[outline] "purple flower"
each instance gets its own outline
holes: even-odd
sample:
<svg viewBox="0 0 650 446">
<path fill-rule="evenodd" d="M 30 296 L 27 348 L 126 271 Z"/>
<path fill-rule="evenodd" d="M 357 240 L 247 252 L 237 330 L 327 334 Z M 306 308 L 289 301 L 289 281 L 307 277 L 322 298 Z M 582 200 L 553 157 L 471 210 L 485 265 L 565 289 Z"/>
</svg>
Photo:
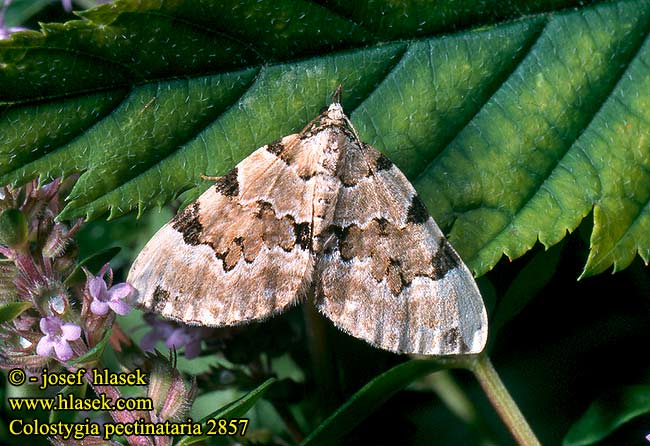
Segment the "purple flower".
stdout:
<svg viewBox="0 0 650 446">
<path fill-rule="evenodd" d="M 124 315 L 130 313 L 130 306 L 125 300 L 129 298 L 135 293 L 135 289 L 128 283 L 119 283 L 109 288 L 103 278 L 103 273 L 100 276 L 96 276 L 89 280 L 88 285 L 88 289 L 92 300 L 90 308 L 93 314 L 101 316 L 106 315 L 110 307 L 116 314 Z"/>
<path fill-rule="evenodd" d="M 147 314 L 143 317 L 151 327 L 153 329 L 143 337 L 140 344 L 143 350 L 148 351 L 152 351 L 157 342 L 163 340 L 167 348 L 174 348 L 178 349 L 185 347 L 184 356 L 189 359 L 196 357 L 201 353 L 201 342 L 210 330 L 209 328 L 188 326 L 156 318 L 156 316 L 151 314 Z"/>
<path fill-rule="evenodd" d="M 53 316 L 49 316 L 41 319 L 39 324 L 41 331 L 45 334 L 38 343 L 36 349 L 37 354 L 44 357 L 51 356 L 53 349 L 60 361 L 68 361 L 73 355 L 73 351 L 68 342 L 79 339 L 81 335 L 81 329 L 78 325 L 71 323 L 65 323 L 57 317 Z"/>
</svg>

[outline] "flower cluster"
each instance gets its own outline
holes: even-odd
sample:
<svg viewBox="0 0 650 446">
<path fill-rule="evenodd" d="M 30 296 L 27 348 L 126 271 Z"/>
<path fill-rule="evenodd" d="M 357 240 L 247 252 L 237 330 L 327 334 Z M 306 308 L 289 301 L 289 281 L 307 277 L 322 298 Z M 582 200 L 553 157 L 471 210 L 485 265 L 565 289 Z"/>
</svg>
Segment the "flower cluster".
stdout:
<svg viewBox="0 0 650 446">
<path fill-rule="evenodd" d="M 107 263 L 95 275 L 77 261 L 78 249 L 72 237 L 82 224 L 81 220 L 69 223 L 57 221 L 63 198 L 75 181 L 73 177 L 65 181 L 57 180 L 40 187 L 36 180 L 21 188 L 5 187 L 0 190 L 0 311 L 0 360 L 0 367 L 8 369 L 21 367 L 35 377 L 42 366 L 59 367 L 74 371 L 82 364 L 85 368 L 101 367 L 102 340 L 112 333 L 111 341 L 121 348 L 134 345 L 114 323 L 117 315 L 126 315 L 131 309 L 129 302 L 137 293 L 129 283 L 114 283 L 113 272 Z M 110 411 L 110 415 L 117 423 L 132 423 L 142 420 L 153 423 L 168 420 L 182 420 L 187 416 L 196 392 L 195 382 L 184 378 L 170 359 L 156 354 L 138 357 L 137 365 L 148 374 L 148 386 L 141 391 L 155 403 L 150 411 Z M 200 353 L 201 333 L 188 330 L 164 331 L 174 347 L 185 346 L 193 354 Z M 54 445 L 119 445 L 115 441 L 89 436 L 77 441 L 54 436 L 51 440 Z M 129 444 L 147 446 L 172 445 L 172 437 L 125 436 Z M 123 396 L 117 387 L 110 385 L 97 385 L 88 377 L 88 382 L 97 395 L 103 394 L 115 401 Z M 76 365 L 75 358 L 83 362 Z"/>
<path fill-rule="evenodd" d="M 7 321 L 0 331 L 0 367 L 10 368 L 20 364 L 31 369 L 41 367 L 51 358 L 67 361 L 86 352 L 100 341 L 113 322 L 115 314 L 126 314 L 131 309 L 127 301 L 136 293 L 131 285 L 124 283 L 112 286 L 112 272 L 106 263 L 97 276 L 77 265 L 77 247 L 72 238 L 81 225 L 81 219 L 71 223 L 55 221 L 61 209 L 61 196 L 68 191 L 75 178 L 64 182 L 56 180 L 41 187 L 34 181 L 22 188 L 4 187 L 0 194 L 0 254 L 4 256 L 0 277 L 0 305 L 15 311 L 15 318 Z"/>
</svg>

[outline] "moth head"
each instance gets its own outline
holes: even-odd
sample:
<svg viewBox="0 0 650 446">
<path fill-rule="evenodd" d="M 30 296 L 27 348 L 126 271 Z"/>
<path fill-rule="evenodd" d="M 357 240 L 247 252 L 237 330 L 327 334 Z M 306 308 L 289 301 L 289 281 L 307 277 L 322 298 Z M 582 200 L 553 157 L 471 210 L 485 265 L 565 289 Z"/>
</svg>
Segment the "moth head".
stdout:
<svg viewBox="0 0 650 446">
<path fill-rule="evenodd" d="M 344 113 L 341 104 L 337 102 L 333 102 L 328 108 L 321 120 L 322 124 L 326 124 L 330 122 L 330 121 L 337 122 L 345 121 L 347 118 Z"/>
</svg>

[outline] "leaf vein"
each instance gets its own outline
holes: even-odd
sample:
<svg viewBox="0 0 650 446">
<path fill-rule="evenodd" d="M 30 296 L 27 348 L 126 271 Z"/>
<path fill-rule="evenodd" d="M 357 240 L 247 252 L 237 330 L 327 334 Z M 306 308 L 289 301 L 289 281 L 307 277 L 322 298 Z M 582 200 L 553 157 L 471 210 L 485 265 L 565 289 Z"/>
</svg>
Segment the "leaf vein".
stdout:
<svg viewBox="0 0 650 446">
<path fill-rule="evenodd" d="M 547 26 L 548 22 L 547 19 L 540 22 L 532 37 L 527 43 L 527 48 L 522 50 L 518 60 L 512 63 L 511 70 L 502 74 L 501 81 L 493 83 L 492 91 L 484 96 L 483 102 L 478 106 L 473 114 L 469 114 L 463 124 L 458 127 L 454 134 L 450 135 L 446 144 L 429 163 L 425 163 L 421 170 L 414 177 L 413 183 L 420 181 L 421 177 L 436 166 L 440 161 L 444 153 L 449 150 L 453 143 L 462 132 L 469 126 L 473 125 L 474 120 L 491 100 L 498 91 L 505 86 L 510 86 L 506 83 L 512 76 L 518 74 L 518 68 L 522 60 L 524 60 L 540 38 Z M 488 143 L 482 134 L 482 138 Z"/>
</svg>

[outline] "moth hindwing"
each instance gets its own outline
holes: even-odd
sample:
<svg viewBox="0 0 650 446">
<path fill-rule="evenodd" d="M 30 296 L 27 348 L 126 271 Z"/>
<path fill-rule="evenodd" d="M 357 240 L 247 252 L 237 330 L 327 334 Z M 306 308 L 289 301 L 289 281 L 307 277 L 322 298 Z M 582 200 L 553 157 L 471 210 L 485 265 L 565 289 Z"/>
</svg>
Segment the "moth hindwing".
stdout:
<svg viewBox="0 0 650 446">
<path fill-rule="evenodd" d="M 473 276 L 428 213 L 412 185 L 393 163 L 371 146 L 361 142 L 339 103 L 335 103 L 302 133 L 289 135 L 252 153 L 170 221 L 148 243 L 133 264 L 128 279 L 140 292 L 137 303 L 143 308 L 184 323 L 212 326 L 232 325 L 268 317 L 302 300 L 310 289 L 314 291 L 314 305 L 339 328 L 378 347 L 396 352 L 440 355 L 481 352 L 487 339 L 487 314 Z"/>
</svg>

